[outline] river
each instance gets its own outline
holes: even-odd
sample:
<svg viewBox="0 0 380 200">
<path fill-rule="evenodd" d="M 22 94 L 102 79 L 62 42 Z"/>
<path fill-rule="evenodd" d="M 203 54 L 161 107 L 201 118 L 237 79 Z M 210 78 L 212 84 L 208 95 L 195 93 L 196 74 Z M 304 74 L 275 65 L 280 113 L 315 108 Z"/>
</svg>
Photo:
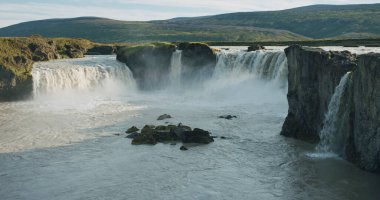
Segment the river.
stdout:
<svg viewBox="0 0 380 200">
<path fill-rule="evenodd" d="M 181 69 L 178 59 L 181 53 L 173 54 L 171 84 L 165 89 L 154 91 L 139 91 L 127 66 L 116 61 L 115 56 L 90 56 L 81 59 L 59 60 L 35 64 L 33 72 L 35 95 L 33 100 L 18 102 L 0 103 L 0 200 L 27 199 L 170 199 L 312 199 L 369 199 L 380 199 L 380 176 L 363 171 L 341 158 L 328 155 L 311 156 L 315 150 L 315 145 L 280 136 L 281 127 L 286 116 L 288 107 L 286 98 L 287 86 L 286 74 L 287 68 L 286 57 L 280 49 L 247 53 L 234 50 L 222 51 L 218 56 L 218 63 L 212 78 L 194 87 L 178 84 L 178 73 Z M 175 124 L 181 123 L 210 131 L 215 136 L 224 136 L 228 139 L 216 138 L 214 143 L 208 145 L 190 146 L 188 151 L 179 151 L 181 145 L 159 144 L 152 146 L 132 146 L 130 139 L 125 138 L 125 130 L 132 126 L 142 127 L 146 124 L 160 125 L 165 122 Z M 163 122 L 156 121 L 158 116 L 167 113 L 174 117 Z M 228 120 L 217 118 L 227 114 L 237 115 L 238 119 Z"/>
</svg>

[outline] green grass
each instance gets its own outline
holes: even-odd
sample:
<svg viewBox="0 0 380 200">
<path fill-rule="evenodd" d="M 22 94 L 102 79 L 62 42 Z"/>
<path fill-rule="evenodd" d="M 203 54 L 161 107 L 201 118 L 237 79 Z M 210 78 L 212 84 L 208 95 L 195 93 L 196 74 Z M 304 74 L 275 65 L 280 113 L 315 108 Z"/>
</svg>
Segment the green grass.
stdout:
<svg viewBox="0 0 380 200">
<path fill-rule="evenodd" d="M 258 44 L 266 46 L 287 46 L 296 44 L 304 46 L 350 46 L 355 47 L 359 46 L 376 47 L 380 47 L 380 38 L 378 39 L 323 39 L 313 40 L 291 41 L 271 41 L 249 42 L 206 42 L 208 45 L 213 46 L 248 46 Z"/>
<path fill-rule="evenodd" d="M 276 40 L 274 41 L 293 40 L 302 40 L 307 38 L 297 34 L 292 33 L 288 31 L 240 26 L 242 27 L 234 26 L 191 25 L 163 24 L 159 22 L 129 22 L 98 18 L 76 18 L 72 19 L 65 19 L 47 20 L 28 22 L 0 29 L 0 36 L 28 36 L 34 34 L 39 34 L 48 37 L 59 37 L 82 38 L 88 39 L 95 42 L 108 43 L 119 43 L 124 42 L 135 43 L 159 41 L 173 42 L 174 41 L 263 41 Z"/>
<path fill-rule="evenodd" d="M 204 17 L 192 18 L 182 18 L 165 21 L 160 22 L 165 23 L 188 25 L 202 25 L 209 24 L 225 26 L 231 25 L 238 26 L 252 26 L 256 27 L 280 29 L 287 30 L 307 37 L 316 38 L 325 38 L 345 36 L 345 35 L 355 33 L 366 36 L 371 35 L 375 37 L 380 37 L 380 4 L 374 4 L 368 5 L 365 4 L 361 5 L 316 5 L 280 11 L 258 12 L 235 13 Z"/>
<path fill-rule="evenodd" d="M 174 51 L 176 46 L 174 44 L 166 42 L 154 42 L 152 43 L 145 43 L 136 45 L 132 45 L 123 47 L 117 52 L 118 56 L 118 60 L 126 62 L 127 59 L 135 55 L 142 55 L 142 52 L 157 52 L 157 53 L 169 51 Z"/>
</svg>

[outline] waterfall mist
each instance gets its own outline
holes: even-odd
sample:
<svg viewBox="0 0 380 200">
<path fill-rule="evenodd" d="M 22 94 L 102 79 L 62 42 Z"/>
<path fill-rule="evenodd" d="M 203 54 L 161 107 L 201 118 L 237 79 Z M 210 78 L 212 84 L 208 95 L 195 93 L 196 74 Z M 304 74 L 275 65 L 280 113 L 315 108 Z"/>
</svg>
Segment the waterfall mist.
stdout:
<svg viewBox="0 0 380 200">
<path fill-rule="evenodd" d="M 260 102 L 276 101 L 279 99 L 283 100 L 285 96 L 287 83 L 287 63 L 285 54 L 281 51 L 258 51 L 254 52 L 232 51 L 222 51 L 218 53 L 216 65 L 210 78 L 209 72 L 200 71 L 196 73 L 192 73 L 193 77 L 186 77 L 189 66 L 183 66 L 181 62 L 182 51 L 175 51 L 172 56 L 168 74 L 162 78 L 167 80 L 159 81 L 162 85 L 156 90 L 138 91 L 132 73 L 125 64 L 115 61 L 113 56 L 102 57 L 96 56 L 90 56 L 83 59 L 65 60 L 61 60 L 49 62 L 43 62 L 35 64 L 33 72 L 34 84 L 34 92 L 36 100 L 52 99 L 57 102 L 67 103 L 71 101 L 91 101 L 94 97 L 99 98 L 125 98 L 138 93 L 146 95 L 150 93 L 155 95 L 155 98 L 166 98 L 181 95 L 199 99 L 206 99 L 218 101 L 237 101 L 247 102 L 251 101 Z M 154 71 L 153 75 L 158 72 Z"/>
<path fill-rule="evenodd" d="M 44 121 L 48 127 L 61 127 L 62 121 L 70 121 L 71 125 L 80 122 L 77 126 L 82 127 L 83 121 L 96 124 L 111 124 L 124 119 L 119 113 L 155 107 L 165 110 L 174 109 L 184 114 L 193 112 L 199 109 L 206 110 L 217 110 L 232 106 L 236 107 L 233 112 L 242 112 L 240 106 L 268 106 L 276 113 L 286 107 L 287 64 L 285 54 L 281 51 L 260 51 L 254 52 L 232 51 L 222 51 L 218 53 L 216 65 L 212 74 L 204 76 L 200 73 L 196 73 L 195 77 L 185 77 L 187 81 L 183 80 L 184 76 L 183 69 L 187 67 L 182 65 L 181 61 L 182 51 L 175 51 L 172 56 L 169 68 L 162 85 L 155 90 L 139 90 L 136 82 L 130 70 L 126 65 L 115 60 L 115 56 L 89 56 L 85 58 L 36 63 L 33 70 L 34 92 L 34 100 L 27 104 L 33 104 L 41 115 L 38 119 Z M 39 146 L 49 146 L 56 143 L 45 135 L 52 135 L 62 137 L 61 143 L 66 143 L 65 137 L 70 141 L 82 140 L 92 134 L 87 135 L 79 134 L 73 129 L 62 134 L 60 129 L 48 129 L 38 132 L 39 138 L 47 138 L 49 141 L 38 140 Z M 21 145 L 34 143 L 15 140 L 13 142 Z M 56 121 L 57 116 L 51 116 L 45 112 L 60 116 L 60 120 Z M 281 113 L 282 118 L 287 113 Z M 273 105 L 281 105 L 279 108 Z"/>
<path fill-rule="evenodd" d="M 76 103 L 76 101 L 88 101 L 94 98 L 115 98 L 123 96 L 126 92 L 130 93 L 136 91 L 136 83 L 130 70 L 126 65 L 115 60 L 114 56 L 89 56 L 85 58 L 66 60 L 59 60 L 47 62 L 40 62 L 35 64 L 32 72 L 34 88 L 34 96 L 35 100 L 51 100 L 56 102 L 69 103 L 69 102 Z"/>
</svg>

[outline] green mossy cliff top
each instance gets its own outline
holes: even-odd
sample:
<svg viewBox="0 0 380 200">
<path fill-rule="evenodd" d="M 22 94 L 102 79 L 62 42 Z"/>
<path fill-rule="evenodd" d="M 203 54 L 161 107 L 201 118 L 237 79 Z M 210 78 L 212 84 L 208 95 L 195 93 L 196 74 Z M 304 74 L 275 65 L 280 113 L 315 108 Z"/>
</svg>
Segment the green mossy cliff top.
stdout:
<svg viewBox="0 0 380 200">
<path fill-rule="evenodd" d="M 157 53 L 162 52 L 160 53 L 169 52 L 174 52 L 176 48 L 177 47 L 173 44 L 164 42 L 157 42 L 153 43 L 147 43 L 129 46 L 120 47 L 117 53 L 117 59 L 122 62 L 126 63 L 129 57 L 136 56 L 140 55 L 142 56 L 145 54 Z"/>
<path fill-rule="evenodd" d="M 73 58 L 82 57 L 86 50 L 94 45 L 90 41 L 82 39 L 56 38 L 43 38 L 39 36 L 33 36 L 29 37 L 5 38 L 0 38 L 0 72 L 9 72 L 17 77 L 25 77 L 30 76 L 31 69 L 34 61 L 47 61 L 52 59 L 65 58 Z"/>
</svg>

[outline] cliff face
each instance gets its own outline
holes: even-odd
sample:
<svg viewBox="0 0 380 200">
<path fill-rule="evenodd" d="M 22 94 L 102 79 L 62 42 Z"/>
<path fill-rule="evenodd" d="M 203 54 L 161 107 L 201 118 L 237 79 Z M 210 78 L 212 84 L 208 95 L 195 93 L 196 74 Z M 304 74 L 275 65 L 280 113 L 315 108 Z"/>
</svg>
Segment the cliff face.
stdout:
<svg viewBox="0 0 380 200">
<path fill-rule="evenodd" d="M 49 39 L 36 36 L 25 38 L 0 38 L 0 101 L 22 100 L 31 96 L 33 88 L 33 83 L 31 74 L 33 63 L 39 61 L 46 61 L 61 58 L 75 58 L 82 57 L 88 48 L 92 45 L 90 41 L 78 39 L 64 39 L 66 38 Z"/>
<path fill-rule="evenodd" d="M 126 63 L 131 70 L 136 81 L 141 89 L 155 89 L 164 86 L 168 81 L 167 75 L 169 74 L 171 59 L 172 55 L 176 48 L 174 45 L 167 43 L 153 43 L 151 44 L 141 45 L 121 48 L 117 53 L 117 60 L 121 62 Z"/>
<path fill-rule="evenodd" d="M 169 78 L 172 56 L 176 49 L 175 45 L 168 43 L 153 43 L 151 44 L 140 45 L 120 48 L 117 52 L 117 60 L 126 64 L 131 70 L 138 84 L 141 89 L 156 89 L 165 86 L 170 81 Z M 178 50 L 182 50 L 181 59 L 181 81 L 186 83 L 190 82 L 198 82 L 203 78 L 208 77 L 212 74 L 216 64 L 216 55 L 210 47 L 205 44 L 199 43 L 182 43 L 178 45 Z"/>
<path fill-rule="evenodd" d="M 374 171 L 380 171 L 380 54 L 367 54 L 359 57 L 359 68 L 354 72 L 353 81 L 353 92 L 354 112 L 353 121 L 354 125 L 353 134 L 353 142 L 356 155 L 351 158 L 360 165 L 359 166 L 367 170 Z"/>
<path fill-rule="evenodd" d="M 362 55 L 357 58 L 347 52 L 327 52 L 320 49 L 314 49 L 296 46 L 291 46 L 285 50 L 287 56 L 289 68 L 288 80 L 289 87 L 288 91 L 289 111 L 288 115 L 284 123 L 281 134 L 287 136 L 310 141 L 318 141 L 320 132 L 324 125 L 328 106 L 332 98 L 335 89 L 344 75 L 350 71 L 346 85 L 339 101 L 338 110 L 334 124 L 334 129 L 327 134 L 332 134 L 333 141 L 329 141 L 330 149 L 362 168 L 369 171 L 380 171 L 380 89 L 380 54 L 372 54 Z"/>
<path fill-rule="evenodd" d="M 12 73 L 8 71 L 4 71 L 2 67 L 0 65 L 0 101 L 4 101 L 21 100 L 29 98 L 31 96 L 33 89 L 33 82 L 32 77 L 31 75 L 21 76 L 17 76 Z"/>
<path fill-rule="evenodd" d="M 328 52 L 319 49 L 296 46 L 291 46 L 285 50 L 288 61 L 288 98 L 289 108 L 288 115 L 283 126 L 281 134 L 285 136 L 292 137 L 315 142 L 319 140 L 319 133 L 322 127 L 325 114 L 330 100 L 335 88 L 339 83 L 342 76 L 349 71 L 353 70 L 356 66 L 355 57 L 348 53 Z"/>
<path fill-rule="evenodd" d="M 182 58 L 181 56 L 182 67 L 181 80 L 187 84 L 193 82 L 193 81 L 197 82 L 210 77 L 213 73 L 216 63 L 216 55 L 214 51 L 206 44 L 200 43 L 182 43 L 178 45 L 178 49 L 182 51 Z"/>
</svg>

